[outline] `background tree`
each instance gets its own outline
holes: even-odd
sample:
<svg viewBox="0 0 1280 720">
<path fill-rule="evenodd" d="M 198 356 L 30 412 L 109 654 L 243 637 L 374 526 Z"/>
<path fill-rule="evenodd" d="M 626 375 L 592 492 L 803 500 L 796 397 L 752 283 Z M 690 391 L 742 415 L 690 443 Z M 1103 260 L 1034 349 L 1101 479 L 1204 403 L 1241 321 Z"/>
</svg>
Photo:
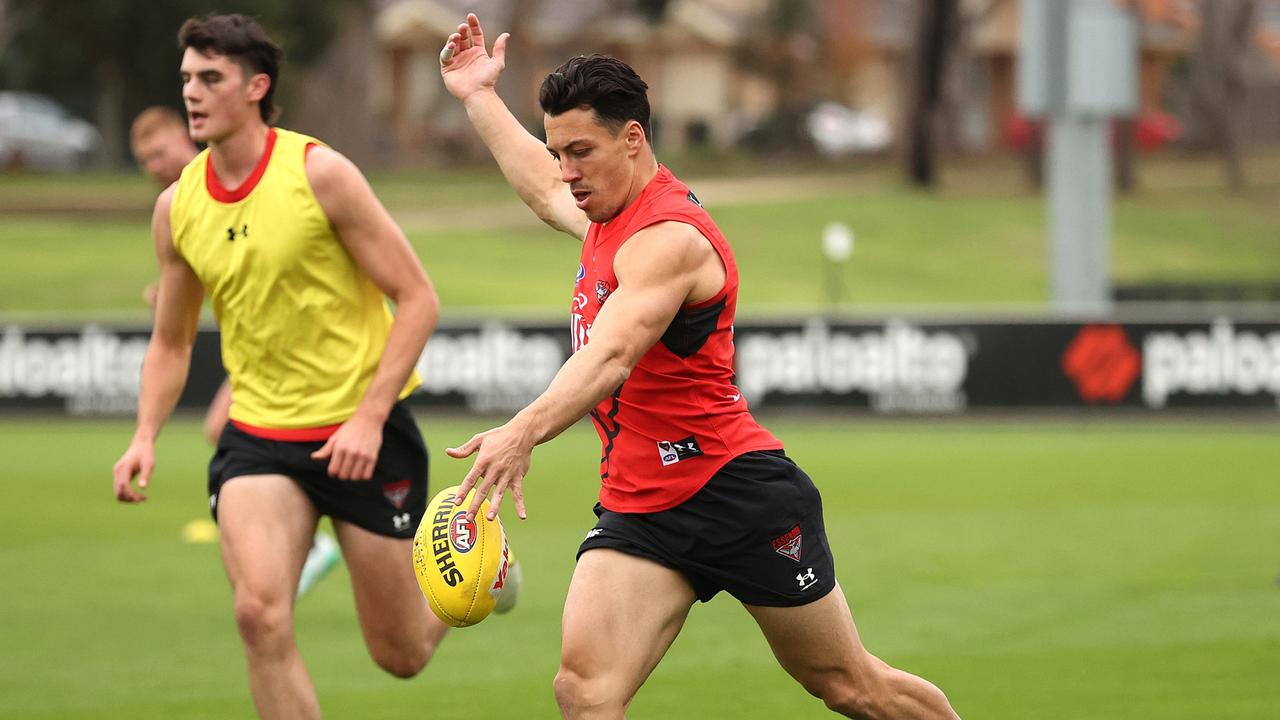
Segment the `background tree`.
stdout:
<svg viewBox="0 0 1280 720">
<path fill-rule="evenodd" d="M 906 116 L 904 120 L 906 132 L 906 168 L 909 181 L 918 187 L 931 187 L 936 185 L 939 125 L 944 102 L 944 87 L 949 67 L 958 43 L 960 26 L 959 0 L 918 0 L 910 69 L 910 84 Z"/>
<path fill-rule="evenodd" d="M 159 3 L 146 0 L 96 0 L 87 3 L 70 0 L 9 0 L 10 41 L 0 48 L 0 85 L 43 93 L 58 99 L 75 114 L 90 117 L 103 136 L 102 158 L 108 165 L 128 163 L 127 127 L 130 117 L 152 104 L 181 105 L 177 70 L 181 56 L 176 43 L 177 30 L 186 18 L 218 12 L 242 12 L 256 16 L 286 51 L 286 63 L 304 66 L 316 59 L 332 39 L 341 7 L 366 0 L 260 0 L 228 3 L 215 0 L 171 0 Z M 287 83 L 280 92 L 287 98 Z"/>
<path fill-rule="evenodd" d="M 1244 130 L 1246 90 L 1246 65 L 1255 32 L 1256 0 L 1212 0 L 1201 3 L 1202 23 L 1198 47 L 1191 60 L 1190 73 L 1191 97 L 1196 114 L 1202 124 L 1203 140 L 1219 149 L 1222 154 L 1227 183 L 1233 191 L 1242 191 L 1245 181 L 1241 160 Z"/>
<path fill-rule="evenodd" d="M 761 128 L 747 141 L 753 148 L 770 155 L 805 156 L 813 154 L 813 143 L 805 128 L 805 117 L 815 102 L 815 92 L 819 83 L 814 74 L 819 71 L 817 30 L 813 0 L 771 0 L 766 11 L 760 14 L 747 30 L 748 36 L 736 51 L 735 62 L 739 67 L 768 79 L 775 99 L 773 113 L 763 121 Z"/>
<path fill-rule="evenodd" d="M 529 63 L 527 59 L 538 57 L 540 49 L 533 35 L 533 20 L 539 16 L 544 0 L 520 0 L 512 3 L 507 27 L 494 33 L 486 39 L 491 45 L 503 31 L 510 33 L 506 52 L 508 58 L 522 58 L 526 61 L 509 62 L 507 68 L 498 78 L 498 91 L 507 99 L 514 113 L 526 127 L 535 129 L 535 134 L 540 134 L 543 122 L 542 114 L 538 104 L 538 93 L 543 77 L 540 73 L 541 68 Z"/>
</svg>

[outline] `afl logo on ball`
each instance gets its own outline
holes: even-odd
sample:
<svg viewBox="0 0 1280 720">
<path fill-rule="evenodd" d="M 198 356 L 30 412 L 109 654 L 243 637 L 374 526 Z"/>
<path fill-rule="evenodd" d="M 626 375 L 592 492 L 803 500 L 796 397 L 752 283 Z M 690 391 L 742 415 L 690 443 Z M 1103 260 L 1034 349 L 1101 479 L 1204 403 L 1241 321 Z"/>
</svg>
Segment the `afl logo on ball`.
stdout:
<svg viewBox="0 0 1280 720">
<path fill-rule="evenodd" d="M 477 537 L 477 528 L 474 520 L 467 516 L 466 511 L 459 511 L 450 522 L 449 533 L 450 541 L 457 552 L 465 554 L 470 551 L 475 544 Z"/>
</svg>

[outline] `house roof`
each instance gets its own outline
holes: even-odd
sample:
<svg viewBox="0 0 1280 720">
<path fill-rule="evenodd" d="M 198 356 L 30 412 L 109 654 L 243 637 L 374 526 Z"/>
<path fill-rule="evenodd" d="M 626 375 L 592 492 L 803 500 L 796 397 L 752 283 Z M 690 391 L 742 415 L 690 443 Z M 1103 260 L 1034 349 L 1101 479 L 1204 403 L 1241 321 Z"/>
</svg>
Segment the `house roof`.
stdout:
<svg viewBox="0 0 1280 720">
<path fill-rule="evenodd" d="M 413 45 L 439 42 L 457 29 L 458 24 L 465 20 L 467 12 L 475 12 L 487 26 L 502 26 L 508 24 L 509 4 L 498 0 L 469 0 L 465 3 L 452 0 L 380 0 L 376 5 L 374 25 L 375 35 L 380 42 L 391 45 Z"/>
<path fill-rule="evenodd" d="M 671 0 L 661 27 L 655 27 L 633 10 L 618 11 L 615 5 L 607 0 L 538 0 L 531 15 L 522 18 L 526 33 L 541 43 L 564 43 L 577 35 L 588 36 L 592 41 L 627 42 L 645 42 L 654 33 L 688 35 L 713 44 L 728 46 L 736 45 L 750 32 L 758 18 L 769 9 L 768 0 Z M 467 12 L 475 12 L 489 28 L 511 27 L 515 3 L 504 0 L 378 0 L 376 7 L 375 32 L 381 42 L 393 45 L 435 43 L 454 31 Z M 529 11 L 528 2 L 521 10 Z"/>
</svg>

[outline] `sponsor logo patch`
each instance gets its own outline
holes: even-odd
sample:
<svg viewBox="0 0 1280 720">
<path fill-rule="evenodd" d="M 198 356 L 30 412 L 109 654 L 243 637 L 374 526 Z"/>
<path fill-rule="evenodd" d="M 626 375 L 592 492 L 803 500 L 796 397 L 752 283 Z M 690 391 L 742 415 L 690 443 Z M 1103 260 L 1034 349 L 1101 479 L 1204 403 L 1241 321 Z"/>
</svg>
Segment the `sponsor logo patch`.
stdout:
<svg viewBox="0 0 1280 720">
<path fill-rule="evenodd" d="M 504 587 L 510 560 L 509 548 L 504 535 L 502 549 L 502 558 L 500 566 L 489 591 L 492 596 L 497 597 Z"/>
<path fill-rule="evenodd" d="M 449 527 L 449 537 L 451 545 L 460 553 L 466 554 L 473 548 L 477 538 L 477 528 L 475 522 L 464 511 L 460 511 L 451 519 Z"/>
<path fill-rule="evenodd" d="M 657 446 L 663 466 L 668 466 L 683 460 L 703 455 L 695 437 L 691 435 L 684 439 L 676 441 L 658 441 Z"/>
<path fill-rule="evenodd" d="M 596 285 L 596 296 L 598 304 L 602 305 L 610 294 L 611 290 L 606 282 L 602 280 L 597 280 Z"/>
<path fill-rule="evenodd" d="M 585 276 L 585 266 L 580 262 L 576 275 L 575 281 L 575 285 L 580 282 Z"/>
<path fill-rule="evenodd" d="M 384 483 L 382 490 L 385 498 L 397 509 L 402 509 L 410 492 L 411 483 L 409 479 L 403 479 L 397 481 Z"/>
<path fill-rule="evenodd" d="M 783 535 L 773 539 L 771 543 L 774 551 L 783 556 L 789 558 L 798 563 L 801 559 L 802 539 L 802 534 L 801 527 L 797 524 L 793 528 Z"/>
<path fill-rule="evenodd" d="M 817 578 L 813 571 L 813 567 L 809 567 L 805 572 L 799 573 L 795 576 L 801 591 L 807 590 L 817 583 Z"/>
<path fill-rule="evenodd" d="M 451 514 L 455 508 L 454 504 L 449 498 L 445 498 L 432 518 L 431 537 L 431 547 L 433 554 L 433 559 L 439 573 L 449 587 L 455 587 L 466 579 L 454 563 L 450 549 Z"/>
</svg>

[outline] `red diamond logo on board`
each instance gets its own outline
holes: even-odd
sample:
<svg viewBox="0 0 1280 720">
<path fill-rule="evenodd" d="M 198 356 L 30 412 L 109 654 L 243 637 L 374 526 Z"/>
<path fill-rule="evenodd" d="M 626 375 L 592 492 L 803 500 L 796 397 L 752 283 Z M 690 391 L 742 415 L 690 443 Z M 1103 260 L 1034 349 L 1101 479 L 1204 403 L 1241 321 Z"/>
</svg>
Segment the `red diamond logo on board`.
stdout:
<svg viewBox="0 0 1280 720">
<path fill-rule="evenodd" d="M 1141 355 L 1133 345 L 1122 327 L 1114 324 L 1100 325 L 1087 325 L 1081 328 L 1062 356 L 1062 367 L 1064 372 L 1074 383 L 1081 398 L 1090 403 L 1120 404 L 1128 393 L 1141 371 Z"/>
</svg>

